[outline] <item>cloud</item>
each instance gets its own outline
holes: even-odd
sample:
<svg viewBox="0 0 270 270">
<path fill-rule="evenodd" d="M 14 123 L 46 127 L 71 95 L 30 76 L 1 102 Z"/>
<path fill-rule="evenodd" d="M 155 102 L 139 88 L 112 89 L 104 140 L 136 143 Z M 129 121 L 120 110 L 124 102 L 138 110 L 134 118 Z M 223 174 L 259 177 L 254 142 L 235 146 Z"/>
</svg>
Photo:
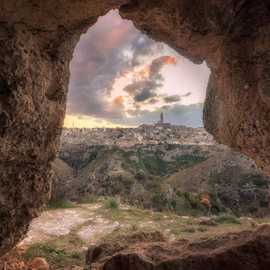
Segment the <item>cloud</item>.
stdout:
<svg viewBox="0 0 270 270">
<path fill-rule="evenodd" d="M 139 81 L 135 80 L 130 84 L 126 86 L 123 90 L 131 96 L 133 97 L 134 102 L 144 102 L 148 100 L 158 96 L 157 90 L 163 86 L 164 77 L 160 73 L 163 67 L 166 65 L 176 64 L 176 58 L 169 56 L 162 56 L 153 60 L 149 66 L 145 66 L 143 69 L 138 72 L 140 78 L 143 78 Z"/>
<path fill-rule="evenodd" d="M 126 86 L 123 90 L 131 96 L 135 97 L 143 93 L 150 93 L 151 91 L 152 95 L 148 97 L 154 97 L 154 95 L 153 95 L 158 88 L 162 86 L 162 85 L 159 81 L 153 80 L 145 80 L 141 81 L 136 81 Z"/>
<path fill-rule="evenodd" d="M 153 77 L 158 74 L 165 65 L 175 65 L 177 62 L 175 58 L 176 57 L 168 56 L 162 56 L 154 60 L 153 61 L 150 66 L 150 78 Z"/>
<path fill-rule="evenodd" d="M 181 101 L 183 97 L 187 97 L 191 95 L 191 92 L 187 92 L 186 94 L 180 95 L 166 95 L 163 97 L 163 101 L 166 103 L 174 103 L 179 102 Z"/>
<path fill-rule="evenodd" d="M 131 116 L 128 120 L 128 124 L 136 126 L 143 123 L 148 124 L 152 124 L 156 123 L 159 119 L 160 113 L 163 112 L 164 114 L 165 121 L 175 125 L 183 125 L 193 127 L 203 127 L 202 115 L 203 109 L 203 103 L 197 103 L 199 104 L 185 105 L 178 104 L 172 105 L 166 105 L 161 108 L 158 108 L 153 111 L 143 110 L 131 110 L 127 112 Z M 116 124 L 124 125 L 127 121 L 125 118 L 125 121 L 113 122 Z"/>
<path fill-rule="evenodd" d="M 164 49 L 164 44 L 159 42 L 157 42 L 149 38 L 144 35 L 141 35 L 140 37 L 135 40 L 131 46 L 130 50 L 134 52 L 133 54 L 132 63 L 132 67 L 139 65 L 141 63 L 142 63 L 143 58 L 146 57 L 152 56 L 156 54 Z"/>
<path fill-rule="evenodd" d="M 114 105 L 119 107 L 120 105 L 120 107 L 123 106 L 124 101 L 124 97 L 123 96 L 119 96 L 115 98 L 113 102 Z"/>
<path fill-rule="evenodd" d="M 152 89 L 148 89 L 146 88 L 141 91 L 141 92 L 134 96 L 134 101 L 137 102 L 143 102 L 147 100 L 156 96 L 157 96 L 157 92 L 156 94 Z"/>
<path fill-rule="evenodd" d="M 115 106 L 108 101 L 108 97 L 116 80 L 129 70 L 131 70 L 137 65 L 142 62 L 144 58 L 153 55 L 163 47 L 162 43 L 158 43 L 148 38 L 137 30 L 130 21 L 122 20 L 117 11 L 111 11 L 105 16 L 100 18 L 97 24 L 91 27 L 87 33 L 82 36 L 80 41 L 76 47 L 70 69 L 71 73 L 67 110 L 67 114 L 80 114 L 89 115 L 102 118 L 119 118 L 123 117 L 123 106 Z M 148 96 L 154 97 L 154 89 L 160 86 L 157 82 L 146 82 L 139 82 L 140 87 L 133 95 L 135 100 L 142 101 Z M 133 89 L 139 85 L 135 83 L 129 87 L 131 93 Z"/>
<path fill-rule="evenodd" d="M 183 95 L 177 95 L 184 92 L 173 88 L 180 83 L 176 80 L 166 85 L 166 72 L 182 72 L 179 68 L 175 69 L 165 68 L 165 66 L 173 66 L 179 63 L 179 58 L 183 65 L 184 60 L 162 43 L 154 41 L 138 31 L 130 21 L 122 20 L 117 11 L 111 11 L 105 16 L 99 18 L 98 22 L 82 36 L 74 52 L 74 56 L 70 66 L 71 78 L 70 76 L 68 103 L 67 106 L 67 114 L 76 116 L 81 115 L 85 117 L 89 116 L 98 120 L 122 125 L 138 124 L 146 122 L 155 122 L 157 115 L 161 109 L 166 111 L 166 115 L 170 116 L 175 123 L 181 123 L 177 119 L 176 115 L 180 113 L 179 119 L 183 119 L 183 115 L 187 115 L 187 111 L 194 113 L 197 109 L 187 107 L 180 111 L 182 98 L 190 96 L 190 92 Z M 186 89 L 190 86 L 181 82 L 181 86 Z M 125 79 L 125 84 L 118 81 Z M 166 93 L 167 87 L 170 91 Z M 184 67 L 190 71 L 192 69 Z"/>
<path fill-rule="evenodd" d="M 179 102 L 181 100 L 181 96 L 179 95 L 172 95 L 170 96 L 166 96 L 163 98 L 164 102 L 169 103 Z"/>
</svg>

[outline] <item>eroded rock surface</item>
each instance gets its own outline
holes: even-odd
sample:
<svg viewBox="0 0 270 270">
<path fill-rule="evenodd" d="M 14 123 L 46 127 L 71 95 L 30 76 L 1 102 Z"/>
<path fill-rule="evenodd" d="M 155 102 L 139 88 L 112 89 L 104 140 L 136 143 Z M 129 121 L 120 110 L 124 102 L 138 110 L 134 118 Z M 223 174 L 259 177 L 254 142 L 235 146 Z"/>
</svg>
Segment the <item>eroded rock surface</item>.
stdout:
<svg viewBox="0 0 270 270">
<path fill-rule="evenodd" d="M 247 231 L 237 234 L 232 233 L 207 240 L 203 240 L 192 242 L 184 240 L 168 243 L 161 235 L 157 234 L 133 235 L 116 243 L 104 243 L 98 246 L 90 247 L 87 253 L 86 262 L 93 270 L 165 270 L 167 269 L 174 270 L 182 269 L 189 270 L 214 269 L 225 270 L 229 269 L 236 270 L 252 269 L 253 270 L 267 270 L 270 266 L 270 248 L 269 244 L 270 236 L 270 227 L 266 225 L 260 228 L 255 232 Z"/>
<path fill-rule="evenodd" d="M 29 223 L 37 214 L 39 209 L 49 199 L 50 185 L 51 163 L 54 159 L 58 147 L 65 110 L 66 97 L 69 74 L 69 63 L 72 57 L 72 53 L 81 33 L 86 30 L 97 20 L 98 16 L 102 15 L 111 9 L 119 6 L 124 1 L 81 1 L 77 2 L 71 1 L 15 1 L 1 1 L 0 8 L 0 100 L 0 233 L 0 255 L 13 246 L 25 235 Z"/>
<path fill-rule="evenodd" d="M 205 109 L 205 125 L 218 141 L 229 145 L 253 157 L 266 172 L 270 173 L 270 116 L 269 71 L 270 55 L 269 51 L 270 35 L 270 5 L 268 0 L 255 1 L 249 0 L 228 0 L 224 1 L 212 0 L 159 0 L 155 1 L 141 0 L 104 0 L 94 1 L 50 0 L 46 1 L 24 0 L 1 0 L 0 8 L 0 166 L 0 255 L 11 248 L 25 233 L 31 220 L 46 200 L 50 191 L 50 168 L 59 144 L 59 137 L 65 111 L 66 96 L 69 73 L 69 64 L 73 49 L 81 33 L 93 24 L 99 16 L 114 8 L 120 8 L 122 16 L 132 20 L 137 27 L 156 39 L 166 42 L 180 53 L 197 63 L 206 60 L 212 72 Z"/>
</svg>

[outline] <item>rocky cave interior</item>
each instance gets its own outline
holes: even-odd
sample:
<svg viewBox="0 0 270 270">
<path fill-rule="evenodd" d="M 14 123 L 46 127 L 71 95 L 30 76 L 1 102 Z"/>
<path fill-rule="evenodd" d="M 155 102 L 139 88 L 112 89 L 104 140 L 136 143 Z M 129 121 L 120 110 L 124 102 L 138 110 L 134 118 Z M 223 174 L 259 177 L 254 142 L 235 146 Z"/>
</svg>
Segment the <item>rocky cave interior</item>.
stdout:
<svg viewBox="0 0 270 270">
<path fill-rule="evenodd" d="M 0 182 L 0 255 L 4 254 L 17 244 L 26 233 L 30 222 L 39 212 L 50 196 L 50 178 L 51 164 L 58 149 L 65 112 L 69 71 L 69 66 L 74 48 L 80 37 L 99 17 L 114 8 L 118 8 L 122 17 L 132 21 L 136 27 L 153 39 L 164 42 L 195 63 L 206 61 L 211 71 L 204 111 L 204 123 L 207 131 L 213 135 L 218 142 L 225 144 L 251 157 L 264 172 L 270 174 L 270 129 L 269 125 L 270 113 L 270 69 L 270 55 L 269 51 L 270 35 L 270 5 L 268 0 L 256 2 L 250 0 L 236 1 L 197 0 L 141 1 L 134 0 L 74 1 L 51 0 L 45 1 L 5 0 L 1 2 L 0 21 L 1 59 L 0 76 Z M 204 264 L 193 264 L 189 261 L 174 260 L 170 265 L 171 270 L 184 265 L 190 269 L 201 269 L 202 265 L 211 269 L 226 269 L 227 261 L 233 269 L 268 269 L 270 262 L 269 234 L 270 229 L 267 228 L 247 237 L 246 242 L 240 244 L 237 238 L 231 244 L 231 248 L 205 259 Z M 247 253 L 243 264 L 243 249 Z M 158 269 L 168 269 L 165 264 Z M 113 264 L 110 269 L 116 269 Z M 254 243 L 249 246 L 248 241 Z M 128 262 L 122 260 L 123 265 Z M 146 267 L 137 269 L 151 269 Z M 227 257 L 233 255 L 234 259 Z"/>
</svg>

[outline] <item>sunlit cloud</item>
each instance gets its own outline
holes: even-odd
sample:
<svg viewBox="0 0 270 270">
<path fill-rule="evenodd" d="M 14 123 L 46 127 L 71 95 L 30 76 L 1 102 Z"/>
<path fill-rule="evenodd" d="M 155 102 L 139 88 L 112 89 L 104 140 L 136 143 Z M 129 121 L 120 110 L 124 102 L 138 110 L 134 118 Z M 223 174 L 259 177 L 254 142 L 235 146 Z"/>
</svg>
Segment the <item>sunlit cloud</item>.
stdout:
<svg viewBox="0 0 270 270">
<path fill-rule="evenodd" d="M 153 117 L 152 121 L 156 118 L 155 114 L 162 110 L 173 113 L 179 113 L 178 106 L 189 110 L 196 107 L 184 106 L 204 102 L 205 91 L 210 71 L 205 64 L 195 65 L 164 44 L 153 40 L 149 38 L 137 30 L 130 21 L 124 20 L 119 16 L 118 11 L 114 10 L 109 12 L 106 16 L 100 17 L 97 23 L 88 30 L 81 38 L 74 52 L 73 59 L 70 66 L 71 76 L 69 86 L 69 94 L 68 98 L 66 124 L 70 125 L 72 118 L 79 126 L 89 121 L 89 126 L 100 126 L 100 123 L 110 126 L 116 125 L 127 126 L 149 121 L 148 117 Z M 176 123 L 180 123 L 175 116 L 170 118 Z M 195 117 L 200 117 L 200 122 L 202 117 L 197 112 Z"/>
</svg>

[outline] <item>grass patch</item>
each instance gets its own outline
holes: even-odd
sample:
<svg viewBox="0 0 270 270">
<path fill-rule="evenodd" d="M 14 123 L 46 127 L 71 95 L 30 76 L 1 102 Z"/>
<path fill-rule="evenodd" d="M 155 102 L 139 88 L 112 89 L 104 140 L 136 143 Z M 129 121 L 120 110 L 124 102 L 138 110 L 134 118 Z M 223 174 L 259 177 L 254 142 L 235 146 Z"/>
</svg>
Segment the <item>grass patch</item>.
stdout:
<svg viewBox="0 0 270 270">
<path fill-rule="evenodd" d="M 193 227 L 183 227 L 185 228 L 181 229 L 182 232 L 189 233 L 195 233 L 196 231 L 197 230 Z"/>
<path fill-rule="evenodd" d="M 64 199 L 60 199 L 58 200 L 50 201 L 48 205 L 48 209 L 65 209 L 74 208 L 75 206 L 75 204 L 68 200 Z"/>
<path fill-rule="evenodd" d="M 62 249 L 59 249 L 47 243 L 43 244 L 37 244 L 30 247 L 28 249 L 24 254 L 23 257 L 28 260 L 30 260 L 36 257 L 42 257 L 46 259 L 50 265 L 51 265 L 58 269 L 65 269 L 66 266 L 69 265 L 75 264 L 80 265 L 82 261 L 83 263 L 84 257 L 83 253 L 77 252 L 68 252 Z"/>
<path fill-rule="evenodd" d="M 214 218 L 214 221 L 221 224 L 241 224 L 240 220 L 235 216 L 231 214 L 222 214 Z"/>
<path fill-rule="evenodd" d="M 110 198 L 106 200 L 105 203 L 105 207 L 108 209 L 119 209 L 119 204 L 115 198 Z"/>
<path fill-rule="evenodd" d="M 202 156 L 195 154 L 184 154 L 186 155 L 177 156 L 176 159 L 176 163 L 178 167 L 182 168 L 182 169 L 191 167 L 208 159 L 207 158 L 207 157 Z"/>
</svg>

